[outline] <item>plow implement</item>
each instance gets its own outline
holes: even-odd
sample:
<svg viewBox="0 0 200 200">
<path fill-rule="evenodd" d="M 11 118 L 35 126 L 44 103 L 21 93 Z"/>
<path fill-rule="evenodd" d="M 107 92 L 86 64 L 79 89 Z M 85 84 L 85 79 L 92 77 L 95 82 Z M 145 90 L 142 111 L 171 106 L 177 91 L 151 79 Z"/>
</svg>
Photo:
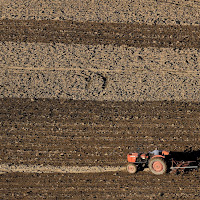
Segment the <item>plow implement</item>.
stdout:
<svg viewBox="0 0 200 200">
<path fill-rule="evenodd" d="M 172 171 L 170 172 L 175 174 L 179 172 L 185 172 L 187 170 L 198 169 L 198 165 L 197 165 L 196 161 L 177 161 L 172 158 L 172 164 L 170 168 Z"/>
</svg>

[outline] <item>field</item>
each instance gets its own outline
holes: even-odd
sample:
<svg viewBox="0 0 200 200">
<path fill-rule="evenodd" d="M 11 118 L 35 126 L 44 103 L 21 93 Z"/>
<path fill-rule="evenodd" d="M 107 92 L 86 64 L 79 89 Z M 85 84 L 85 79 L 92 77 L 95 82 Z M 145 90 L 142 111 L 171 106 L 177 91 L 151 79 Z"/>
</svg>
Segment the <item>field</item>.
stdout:
<svg viewBox="0 0 200 200">
<path fill-rule="evenodd" d="M 200 154 L 200 44 L 200 2 L 196 0 L 102 0 L 44 0 L 34 0 L 30 1 L 22 0 L 0 0 L 0 127 L 0 199 L 94 199 L 200 199 L 200 172 L 196 171 L 158 176 L 152 174 L 146 169 L 133 175 L 126 173 L 127 153 L 136 151 L 149 152 L 156 148 L 173 152 L 190 152 Z"/>
<path fill-rule="evenodd" d="M 196 171 L 177 175 L 167 174 L 163 176 L 157 176 L 153 175 L 149 172 L 140 172 L 134 175 L 129 174 L 123 169 L 126 165 L 126 154 L 132 151 L 137 151 L 138 146 L 141 151 L 148 152 L 156 147 L 172 151 L 178 151 L 182 152 L 190 147 L 194 150 L 200 150 L 199 115 L 199 111 L 200 107 L 199 103 L 191 102 L 160 101 L 156 102 L 134 102 L 84 101 L 45 99 L 8 99 L 1 99 L 1 164 L 5 163 L 11 166 L 25 166 L 34 169 L 33 166 L 49 166 L 49 169 L 54 167 L 66 167 L 70 168 L 79 167 L 80 173 L 68 173 L 51 170 L 46 173 L 37 172 L 33 173 L 20 173 L 16 171 L 13 173 L 1 173 L 1 180 L 2 187 L 1 192 L 1 198 L 5 199 L 40 198 L 57 199 L 112 198 L 133 198 L 133 197 L 154 199 L 165 198 L 183 198 L 198 199 L 200 190 L 200 174 Z M 108 167 L 114 168 L 112 172 L 99 172 L 98 168 L 90 170 L 93 166 Z M 85 166 L 89 171 L 81 171 Z M 116 167 L 121 167 L 120 171 L 115 171 Z"/>
<path fill-rule="evenodd" d="M 100 199 L 104 198 L 105 199 L 131 199 L 135 198 L 142 199 L 199 199 L 199 194 L 200 190 L 199 185 L 199 173 L 191 173 L 189 174 L 176 176 L 172 175 L 167 175 L 159 177 L 143 172 L 131 176 L 125 172 L 112 173 L 105 172 L 107 173 L 83 174 L 66 174 L 54 173 L 50 174 L 24 173 L 25 174 L 16 173 L 1 175 L 1 181 L 2 185 L 1 194 L 1 199 L 68 199 L 94 199 L 92 198 Z"/>
</svg>

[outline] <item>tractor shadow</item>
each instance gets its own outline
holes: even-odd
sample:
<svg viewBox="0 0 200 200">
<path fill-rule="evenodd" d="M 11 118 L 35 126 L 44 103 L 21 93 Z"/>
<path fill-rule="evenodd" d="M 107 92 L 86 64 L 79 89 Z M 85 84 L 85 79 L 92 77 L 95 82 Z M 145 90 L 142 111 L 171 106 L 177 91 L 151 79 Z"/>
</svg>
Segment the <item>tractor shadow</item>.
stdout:
<svg viewBox="0 0 200 200">
<path fill-rule="evenodd" d="M 183 152 L 175 152 L 171 151 L 170 153 L 171 157 L 178 161 L 196 161 L 197 164 L 200 165 L 200 150 L 194 151 L 196 150 L 192 150 L 192 148 L 188 148 L 190 149 L 187 149 Z"/>
</svg>

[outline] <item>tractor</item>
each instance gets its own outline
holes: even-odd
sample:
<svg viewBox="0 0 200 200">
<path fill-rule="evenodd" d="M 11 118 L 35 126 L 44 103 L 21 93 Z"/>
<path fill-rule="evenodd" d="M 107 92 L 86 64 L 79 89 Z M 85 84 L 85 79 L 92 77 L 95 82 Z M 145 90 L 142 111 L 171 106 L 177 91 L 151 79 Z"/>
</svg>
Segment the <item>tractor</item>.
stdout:
<svg viewBox="0 0 200 200">
<path fill-rule="evenodd" d="M 127 159 L 129 163 L 127 166 L 127 171 L 130 173 L 136 173 L 137 171 L 141 171 L 145 168 L 149 168 L 149 169 L 152 173 L 156 175 L 160 175 L 164 174 L 171 169 L 173 173 L 174 172 L 178 172 L 178 170 L 182 170 L 183 171 L 186 169 L 194 169 L 199 167 L 193 164 L 195 163 L 196 165 L 196 161 L 191 161 L 175 160 L 170 153 L 171 152 L 165 151 L 158 151 L 158 149 L 156 154 L 155 154 L 152 152 L 146 153 L 148 154 L 140 153 L 130 153 L 127 155 Z"/>
</svg>

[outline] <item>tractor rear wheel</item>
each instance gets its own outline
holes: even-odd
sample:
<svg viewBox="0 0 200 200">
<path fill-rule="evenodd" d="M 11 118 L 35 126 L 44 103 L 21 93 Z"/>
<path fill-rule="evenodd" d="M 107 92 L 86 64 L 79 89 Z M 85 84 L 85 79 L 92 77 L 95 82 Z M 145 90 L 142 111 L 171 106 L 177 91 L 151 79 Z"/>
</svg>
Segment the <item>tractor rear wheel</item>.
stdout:
<svg viewBox="0 0 200 200">
<path fill-rule="evenodd" d="M 153 158 L 149 160 L 149 165 L 148 165 L 150 170 L 153 174 L 160 175 L 165 174 L 167 171 L 167 166 L 165 161 L 161 158 Z"/>
<path fill-rule="evenodd" d="M 127 171 L 130 173 L 136 173 L 137 171 L 137 166 L 135 164 L 129 163 L 127 166 Z"/>
</svg>

